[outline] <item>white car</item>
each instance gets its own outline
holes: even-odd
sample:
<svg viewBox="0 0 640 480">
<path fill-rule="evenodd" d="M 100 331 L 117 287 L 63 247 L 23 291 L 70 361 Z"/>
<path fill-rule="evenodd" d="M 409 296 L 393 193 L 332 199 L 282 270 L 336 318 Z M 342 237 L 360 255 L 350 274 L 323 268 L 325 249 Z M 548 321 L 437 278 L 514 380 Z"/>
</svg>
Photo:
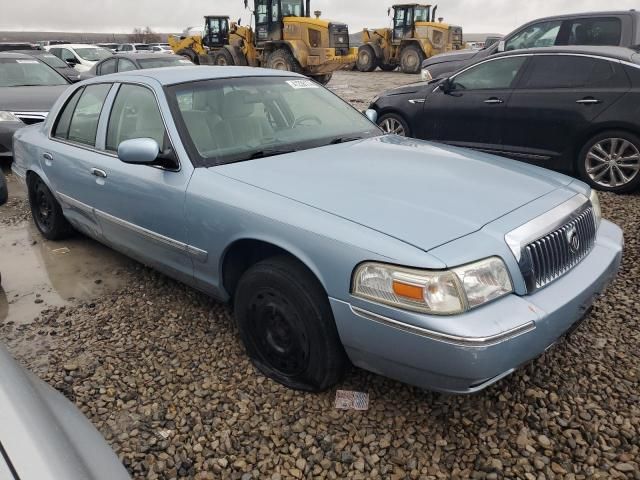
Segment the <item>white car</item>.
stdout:
<svg viewBox="0 0 640 480">
<path fill-rule="evenodd" d="M 64 61 L 73 68 L 82 73 L 87 72 L 98 62 L 113 55 L 109 50 L 94 45 L 84 44 L 65 44 L 63 45 L 56 45 L 44 47 L 46 50 Z"/>
<path fill-rule="evenodd" d="M 116 53 L 138 53 L 142 52 L 147 53 L 150 51 L 150 47 L 148 44 L 138 43 L 126 43 L 124 44 L 120 44 L 117 48 Z"/>
<path fill-rule="evenodd" d="M 155 46 L 151 46 L 150 51 L 153 53 L 169 54 L 173 54 L 174 53 L 170 46 L 166 45 L 153 45 Z"/>
</svg>

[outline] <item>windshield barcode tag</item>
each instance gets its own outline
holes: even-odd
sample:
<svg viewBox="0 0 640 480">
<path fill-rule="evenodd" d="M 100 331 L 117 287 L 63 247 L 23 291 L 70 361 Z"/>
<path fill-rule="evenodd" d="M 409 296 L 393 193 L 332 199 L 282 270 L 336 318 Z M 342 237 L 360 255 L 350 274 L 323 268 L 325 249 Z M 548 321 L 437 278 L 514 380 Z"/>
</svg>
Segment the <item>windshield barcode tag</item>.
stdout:
<svg viewBox="0 0 640 480">
<path fill-rule="evenodd" d="M 319 85 L 314 82 L 310 80 L 290 80 L 285 82 L 290 85 L 292 88 L 297 89 L 320 88 Z"/>
</svg>

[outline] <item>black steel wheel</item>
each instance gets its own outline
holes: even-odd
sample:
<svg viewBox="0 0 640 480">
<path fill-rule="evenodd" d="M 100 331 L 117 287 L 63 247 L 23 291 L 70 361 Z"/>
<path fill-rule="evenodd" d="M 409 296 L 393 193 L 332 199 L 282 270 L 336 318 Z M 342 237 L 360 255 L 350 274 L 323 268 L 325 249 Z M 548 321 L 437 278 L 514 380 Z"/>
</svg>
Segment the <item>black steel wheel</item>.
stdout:
<svg viewBox="0 0 640 480">
<path fill-rule="evenodd" d="M 234 313 L 244 345 L 252 361 L 263 374 L 290 388 L 309 391 L 322 391 L 334 385 L 342 376 L 349 363 L 339 338 L 327 296 L 317 279 L 298 261 L 288 256 L 278 256 L 260 262 L 249 269 L 241 278 L 234 299 Z"/>
<path fill-rule="evenodd" d="M 640 188 L 640 137 L 623 131 L 608 131 L 597 135 L 584 145 L 578 159 L 578 171 L 582 179 L 596 189 L 620 193 L 627 193 Z"/>
<path fill-rule="evenodd" d="M 43 236 L 50 240 L 57 240 L 65 238 L 71 233 L 72 228 L 64 216 L 61 207 L 44 182 L 39 177 L 32 177 L 28 184 L 30 206 L 35 225 Z"/>
</svg>

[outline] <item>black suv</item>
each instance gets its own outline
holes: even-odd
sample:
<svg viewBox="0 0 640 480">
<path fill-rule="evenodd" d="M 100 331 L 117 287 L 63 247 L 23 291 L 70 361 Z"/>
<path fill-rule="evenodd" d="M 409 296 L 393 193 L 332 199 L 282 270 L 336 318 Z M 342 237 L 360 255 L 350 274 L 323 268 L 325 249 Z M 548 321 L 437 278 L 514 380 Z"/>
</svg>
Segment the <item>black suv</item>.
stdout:
<svg viewBox="0 0 640 480">
<path fill-rule="evenodd" d="M 559 46 L 581 45 L 590 46 L 620 46 L 631 47 L 640 45 L 640 12 L 632 11 L 617 11 L 574 14 L 550 17 L 535 20 L 524 25 L 508 35 L 502 40 L 479 51 L 466 50 L 442 54 L 431 57 L 422 63 L 423 79 L 440 78 L 447 76 L 465 66 L 500 52 L 520 49 Z"/>
</svg>

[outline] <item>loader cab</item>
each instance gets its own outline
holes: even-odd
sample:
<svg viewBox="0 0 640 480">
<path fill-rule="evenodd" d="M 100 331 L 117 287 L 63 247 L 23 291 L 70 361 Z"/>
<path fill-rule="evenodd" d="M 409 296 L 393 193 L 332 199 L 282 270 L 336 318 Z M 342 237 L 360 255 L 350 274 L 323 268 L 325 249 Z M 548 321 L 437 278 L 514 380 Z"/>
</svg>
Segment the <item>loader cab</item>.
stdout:
<svg viewBox="0 0 640 480">
<path fill-rule="evenodd" d="M 393 40 L 398 41 L 415 37 L 415 26 L 416 22 L 428 22 L 432 21 L 432 11 L 430 5 L 410 4 L 394 5 L 393 8 L 394 15 L 393 20 Z"/>
<path fill-rule="evenodd" d="M 256 41 L 258 47 L 269 41 L 278 41 L 283 39 L 284 18 L 289 17 L 306 17 L 308 13 L 305 8 L 305 0 L 255 0 L 255 1 Z"/>
<path fill-rule="evenodd" d="M 227 44 L 229 40 L 229 16 L 205 16 L 205 27 L 203 43 L 206 47 L 213 48 L 218 48 Z"/>
</svg>

